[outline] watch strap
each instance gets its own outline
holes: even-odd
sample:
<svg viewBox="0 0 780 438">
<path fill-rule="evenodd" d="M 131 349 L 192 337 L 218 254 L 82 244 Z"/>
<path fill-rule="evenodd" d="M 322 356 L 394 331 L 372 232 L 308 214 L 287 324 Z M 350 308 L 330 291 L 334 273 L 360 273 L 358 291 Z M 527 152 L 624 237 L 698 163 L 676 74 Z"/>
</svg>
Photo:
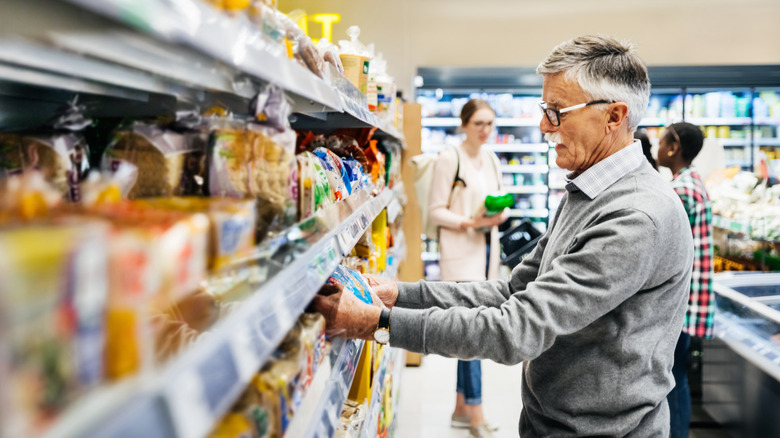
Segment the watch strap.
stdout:
<svg viewBox="0 0 780 438">
<path fill-rule="evenodd" d="M 381 328 L 388 329 L 389 331 L 390 325 L 390 313 L 391 313 L 390 309 L 385 307 L 381 311 L 379 319 L 377 326 L 377 328 Z"/>
</svg>

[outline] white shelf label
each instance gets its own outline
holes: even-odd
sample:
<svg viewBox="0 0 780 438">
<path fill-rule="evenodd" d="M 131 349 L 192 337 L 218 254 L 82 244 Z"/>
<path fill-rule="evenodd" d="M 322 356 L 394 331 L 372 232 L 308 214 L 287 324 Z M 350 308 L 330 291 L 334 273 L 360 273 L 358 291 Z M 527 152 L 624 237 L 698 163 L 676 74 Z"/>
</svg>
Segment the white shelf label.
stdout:
<svg viewBox="0 0 780 438">
<path fill-rule="evenodd" d="M 166 389 L 166 397 L 174 422 L 178 438 L 198 438 L 211 428 L 216 420 L 212 414 L 204 393 L 203 381 L 194 370 L 188 370 L 175 379 Z"/>
<path fill-rule="evenodd" d="M 249 382 L 254 374 L 259 370 L 261 364 L 260 361 L 261 353 L 258 342 L 258 338 L 255 332 L 248 323 L 238 329 L 231 340 L 231 347 L 235 359 L 239 377 L 242 382 Z"/>
</svg>

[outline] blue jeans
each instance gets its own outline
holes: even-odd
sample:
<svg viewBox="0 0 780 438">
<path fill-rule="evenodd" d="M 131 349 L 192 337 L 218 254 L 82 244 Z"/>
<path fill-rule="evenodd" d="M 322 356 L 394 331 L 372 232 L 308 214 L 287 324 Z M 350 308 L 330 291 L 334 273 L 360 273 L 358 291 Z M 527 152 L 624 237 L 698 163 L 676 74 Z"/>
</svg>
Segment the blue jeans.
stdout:
<svg viewBox="0 0 780 438">
<path fill-rule="evenodd" d="M 689 427 L 691 412 L 691 399 L 687 376 L 690 348 L 690 335 L 686 333 L 681 333 L 675 349 L 674 358 L 674 363 L 672 371 L 675 381 L 675 386 L 667 396 L 670 412 L 671 425 L 670 432 L 670 438 L 687 438 L 689 434 Z"/>
<path fill-rule="evenodd" d="M 479 360 L 467 361 L 458 360 L 457 375 L 456 392 L 464 395 L 466 405 L 474 406 L 482 404 L 481 378 L 481 363 Z M 487 261 L 486 264 L 486 278 L 489 270 L 490 252 L 490 233 L 485 233 Z"/>
<path fill-rule="evenodd" d="M 464 361 L 459 360 L 457 370 L 457 379 L 456 392 L 464 395 L 466 405 L 482 405 L 481 376 L 481 364 L 480 360 Z"/>
</svg>

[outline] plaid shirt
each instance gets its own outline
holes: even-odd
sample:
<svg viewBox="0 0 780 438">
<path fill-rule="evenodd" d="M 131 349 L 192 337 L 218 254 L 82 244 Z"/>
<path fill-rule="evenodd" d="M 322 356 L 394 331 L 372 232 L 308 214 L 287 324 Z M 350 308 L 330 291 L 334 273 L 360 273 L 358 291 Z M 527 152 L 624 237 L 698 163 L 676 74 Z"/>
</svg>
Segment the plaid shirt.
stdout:
<svg viewBox="0 0 780 438">
<path fill-rule="evenodd" d="M 597 163 L 578 176 L 574 173 L 568 174 L 566 188 L 568 192 L 580 190 L 584 193 L 591 199 L 593 199 L 606 189 L 631 171 L 637 168 L 646 159 L 642 151 L 641 142 L 638 140 L 633 143 Z"/>
<path fill-rule="evenodd" d="M 714 306 L 713 277 L 713 259 L 712 218 L 709 198 L 699 174 L 690 168 L 685 168 L 673 177 L 672 186 L 681 199 L 692 229 L 694 245 L 694 258 L 688 307 L 682 332 L 701 338 L 711 338 L 713 330 Z"/>
</svg>

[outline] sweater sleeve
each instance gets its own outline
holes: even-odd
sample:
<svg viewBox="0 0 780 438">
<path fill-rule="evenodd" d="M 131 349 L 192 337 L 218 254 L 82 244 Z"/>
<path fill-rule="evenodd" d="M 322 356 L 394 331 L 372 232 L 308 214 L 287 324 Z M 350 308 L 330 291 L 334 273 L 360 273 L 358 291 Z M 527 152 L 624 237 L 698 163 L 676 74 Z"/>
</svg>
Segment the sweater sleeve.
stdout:
<svg viewBox="0 0 780 438">
<path fill-rule="evenodd" d="M 618 306 L 640 290 L 655 269 L 656 261 L 644 251 L 659 241 L 658 229 L 647 215 L 634 209 L 625 209 L 607 216 L 580 232 L 569 249 L 552 261 L 552 269 L 532 280 L 516 277 L 532 275 L 535 264 L 524 264 L 515 270 L 509 283 L 493 282 L 466 284 L 449 284 L 439 287 L 459 296 L 480 292 L 486 304 L 472 307 L 455 307 L 393 308 L 391 315 L 391 345 L 413 351 L 463 359 L 484 358 L 509 365 L 537 357 L 551 346 L 557 337 L 577 332 Z M 428 304 L 438 302 L 430 296 L 436 285 L 425 289 L 420 286 L 418 291 L 405 291 L 405 295 L 419 293 Z M 498 306 L 494 306 L 499 289 L 502 294 L 511 290 L 512 295 Z M 520 289 L 526 281 L 526 288 Z"/>
<path fill-rule="evenodd" d="M 414 283 L 397 282 L 399 293 L 395 306 L 400 308 L 423 309 L 435 307 L 444 309 L 457 306 L 470 308 L 482 306 L 493 307 L 499 307 L 515 292 L 524 290 L 528 284 L 537 276 L 548 237 L 546 233 L 541 239 L 530 255 L 514 268 L 509 280 L 498 280 L 483 282 L 460 283 L 444 282 L 431 282 L 421 281 Z"/>
<path fill-rule="evenodd" d="M 452 229 L 459 229 L 461 224 L 469 218 L 456 213 L 449 209 L 449 201 L 458 165 L 457 153 L 449 149 L 445 149 L 439 155 L 434 167 L 434 171 L 429 196 L 429 219 L 436 225 Z"/>
</svg>

